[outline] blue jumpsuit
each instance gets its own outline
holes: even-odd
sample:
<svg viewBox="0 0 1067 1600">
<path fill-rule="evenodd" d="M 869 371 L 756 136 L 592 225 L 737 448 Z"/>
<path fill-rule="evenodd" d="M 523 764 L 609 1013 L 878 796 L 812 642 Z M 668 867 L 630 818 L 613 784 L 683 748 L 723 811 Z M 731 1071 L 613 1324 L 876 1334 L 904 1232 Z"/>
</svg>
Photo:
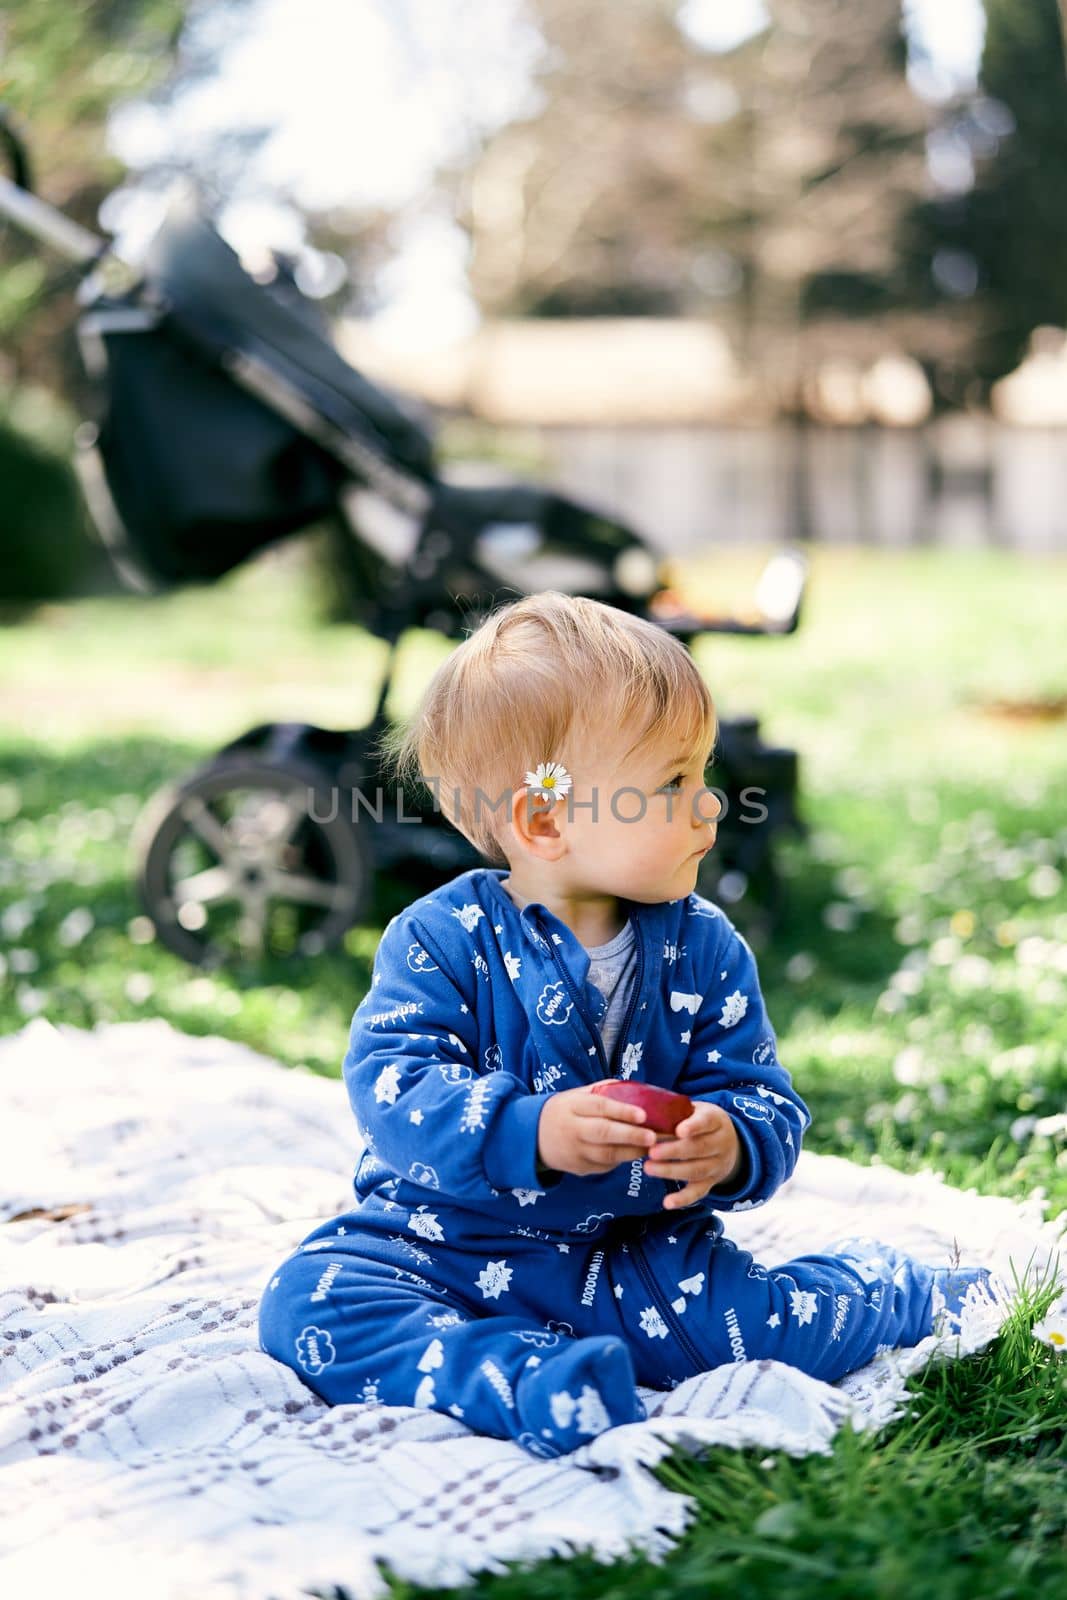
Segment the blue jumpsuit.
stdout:
<svg viewBox="0 0 1067 1600">
<path fill-rule="evenodd" d="M 666 1389 L 725 1362 L 772 1358 L 830 1382 L 866 1364 L 881 1350 L 915 1344 L 957 1313 L 968 1283 L 989 1278 L 985 1268 L 930 1267 L 866 1236 L 768 1268 L 726 1238 L 720 1213 L 763 1205 L 793 1172 L 810 1115 L 779 1060 L 751 949 L 723 911 L 698 893 L 656 905 L 620 899 L 637 932 L 636 976 L 626 1018 L 608 1063 L 598 1025 L 607 1003 L 587 977 L 590 957 L 572 931 L 539 901 L 518 908 L 500 884 L 505 869 L 475 868 L 423 896 L 388 922 L 375 957 L 371 987 L 354 1014 L 342 1073 L 365 1147 L 356 1168 L 354 1208 L 317 1226 L 271 1274 L 258 1307 L 260 1345 L 330 1404 L 363 1401 L 439 1409 L 481 1434 L 512 1439 L 535 1457 L 565 1454 L 605 1429 L 646 1415 L 635 1386 Z M 537 1155 L 538 1118 L 549 1095 L 610 1076 L 649 1082 L 722 1106 L 734 1120 L 744 1160 L 737 1181 L 680 1210 L 663 1210 L 663 1200 L 685 1182 L 649 1175 L 641 1158 L 583 1177 L 547 1170 Z"/>
</svg>

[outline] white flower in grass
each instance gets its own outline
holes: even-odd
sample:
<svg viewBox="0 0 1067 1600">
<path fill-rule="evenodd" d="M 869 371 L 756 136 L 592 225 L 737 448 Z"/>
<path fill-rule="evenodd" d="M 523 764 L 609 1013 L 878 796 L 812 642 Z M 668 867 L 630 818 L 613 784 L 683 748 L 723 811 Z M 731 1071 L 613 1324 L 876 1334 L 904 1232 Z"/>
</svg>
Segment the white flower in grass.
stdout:
<svg viewBox="0 0 1067 1600">
<path fill-rule="evenodd" d="M 1043 1318 L 1035 1322 L 1031 1330 L 1033 1337 L 1061 1351 L 1067 1349 L 1067 1293 L 1064 1293 L 1048 1310 Z"/>
<path fill-rule="evenodd" d="M 22 1014 L 26 1016 L 34 1016 L 42 1010 L 47 997 L 44 991 L 23 984 L 18 986 L 16 993 L 16 1003 Z"/>
<path fill-rule="evenodd" d="M 58 936 L 60 943 L 69 947 L 77 945 L 85 939 L 95 926 L 94 916 L 86 907 L 79 907 L 69 913 L 59 925 Z"/>
<path fill-rule="evenodd" d="M 572 784 L 572 779 L 562 764 L 557 762 L 540 762 L 535 771 L 526 771 L 525 780 L 530 787 L 534 797 L 551 802 L 569 792 Z"/>
</svg>

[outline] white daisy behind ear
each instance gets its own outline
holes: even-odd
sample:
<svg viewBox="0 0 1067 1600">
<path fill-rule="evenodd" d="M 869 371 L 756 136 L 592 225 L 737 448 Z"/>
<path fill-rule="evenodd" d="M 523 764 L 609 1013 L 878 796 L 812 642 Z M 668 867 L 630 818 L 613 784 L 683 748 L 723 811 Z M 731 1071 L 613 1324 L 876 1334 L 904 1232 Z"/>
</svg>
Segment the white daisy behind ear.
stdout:
<svg viewBox="0 0 1067 1600">
<path fill-rule="evenodd" d="M 525 781 L 531 787 L 534 797 L 551 802 L 569 792 L 572 784 L 572 779 L 562 764 L 557 762 L 540 762 L 536 771 L 526 771 Z"/>
</svg>

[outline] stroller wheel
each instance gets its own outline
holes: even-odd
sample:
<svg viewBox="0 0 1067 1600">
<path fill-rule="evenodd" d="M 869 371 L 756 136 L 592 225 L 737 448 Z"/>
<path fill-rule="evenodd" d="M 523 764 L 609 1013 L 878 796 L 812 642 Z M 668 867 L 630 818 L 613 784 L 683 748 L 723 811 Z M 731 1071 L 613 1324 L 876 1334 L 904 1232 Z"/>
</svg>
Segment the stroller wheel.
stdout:
<svg viewBox="0 0 1067 1600">
<path fill-rule="evenodd" d="M 138 820 L 133 838 L 139 896 L 164 945 L 192 964 L 215 968 L 238 961 L 315 955 L 335 944 L 367 907 L 373 870 L 357 831 L 346 822 L 336 788 L 320 770 L 297 762 L 278 765 L 244 758 L 219 758 L 184 782 L 158 791 Z"/>
</svg>

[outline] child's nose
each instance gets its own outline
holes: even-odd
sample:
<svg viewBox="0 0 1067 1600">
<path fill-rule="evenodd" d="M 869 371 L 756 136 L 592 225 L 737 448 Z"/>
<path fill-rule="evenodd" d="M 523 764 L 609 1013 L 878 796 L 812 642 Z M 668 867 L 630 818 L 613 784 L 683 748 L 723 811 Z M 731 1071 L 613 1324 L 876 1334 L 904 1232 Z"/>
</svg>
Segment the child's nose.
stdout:
<svg viewBox="0 0 1067 1600">
<path fill-rule="evenodd" d="M 713 832 L 722 814 L 723 807 L 718 795 L 707 788 L 698 798 L 698 803 L 693 810 L 693 819 L 699 825 L 711 825 Z"/>
</svg>

